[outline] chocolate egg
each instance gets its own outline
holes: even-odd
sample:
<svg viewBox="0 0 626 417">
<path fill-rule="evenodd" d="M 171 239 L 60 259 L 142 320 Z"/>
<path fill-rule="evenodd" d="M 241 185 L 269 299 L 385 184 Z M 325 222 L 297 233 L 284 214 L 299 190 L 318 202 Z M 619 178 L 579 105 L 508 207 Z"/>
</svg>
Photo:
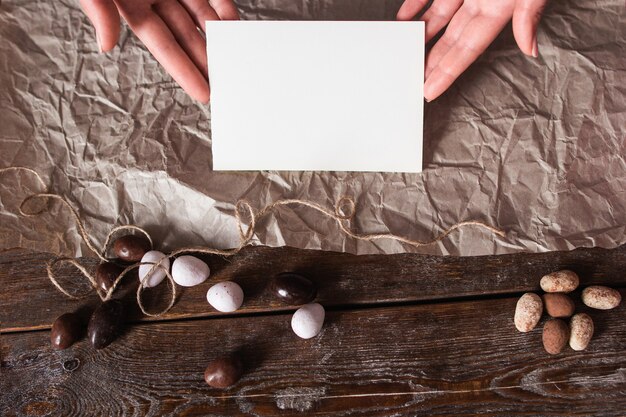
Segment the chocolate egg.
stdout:
<svg viewBox="0 0 626 417">
<path fill-rule="evenodd" d="M 243 364 L 240 357 L 237 355 L 231 355 L 231 356 L 220 358 L 213 361 L 206 368 L 204 375 L 205 382 L 210 386 L 217 388 L 226 388 L 235 384 L 241 377 L 243 373 Z"/>
<path fill-rule="evenodd" d="M 309 303 L 313 301 L 317 294 L 317 288 L 310 280 L 303 276 L 295 273 L 288 272 L 279 274 L 273 278 L 270 284 L 270 290 L 276 295 L 278 299 L 287 304 L 294 305 L 299 305 Z"/>
<path fill-rule="evenodd" d="M 97 284 L 98 288 L 104 292 L 108 292 L 119 275 L 123 270 L 123 268 L 111 262 L 106 262 L 99 264 L 96 270 L 95 277 Z"/>
<path fill-rule="evenodd" d="M 561 293 L 547 293 L 543 295 L 544 310 L 552 317 L 555 318 L 564 318 L 572 316 L 574 314 L 575 306 L 574 302 L 568 295 Z"/>
<path fill-rule="evenodd" d="M 88 325 L 88 337 L 93 346 L 97 349 L 101 349 L 107 346 L 117 338 L 121 331 L 124 321 L 124 304 L 119 300 L 109 300 L 101 304 L 93 313 Z"/>
<path fill-rule="evenodd" d="M 145 254 L 147 252 L 152 248 L 150 242 L 145 236 L 127 235 L 119 238 L 113 243 L 113 250 L 116 256 L 126 262 L 139 262 Z"/>
<path fill-rule="evenodd" d="M 84 323 L 76 313 L 67 313 L 58 317 L 52 325 L 50 338 L 52 347 L 58 350 L 66 349 L 80 339 L 84 333 Z"/>
<path fill-rule="evenodd" d="M 549 354 L 559 354 L 567 344 L 570 338 L 570 329 L 565 321 L 558 319 L 549 319 L 544 325 L 542 337 L 544 348 Z"/>
</svg>

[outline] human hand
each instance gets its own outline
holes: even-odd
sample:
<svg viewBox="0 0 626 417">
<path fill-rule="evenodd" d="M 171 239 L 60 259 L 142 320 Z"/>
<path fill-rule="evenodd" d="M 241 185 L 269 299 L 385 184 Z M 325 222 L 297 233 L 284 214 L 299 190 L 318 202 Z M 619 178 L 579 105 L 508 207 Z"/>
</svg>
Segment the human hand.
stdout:
<svg viewBox="0 0 626 417">
<path fill-rule="evenodd" d="M 239 14 L 232 0 L 80 0 L 80 4 L 95 28 L 99 46 L 101 52 L 106 52 L 112 49 L 118 41 L 120 29 L 120 16 L 126 21 L 132 30 L 157 60 L 173 78 L 191 97 L 204 103 L 208 102 L 210 93 L 207 75 L 207 58 L 204 36 L 204 21 L 209 20 L 239 20 Z"/>
<path fill-rule="evenodd" d="M 526 55 L 538 57 L 538 49 L 536 35 L 536 29 L 547 0 L 435 0 L 419 20 L 425 21 L 426 43 L 447 25 L 445 32 L 428 53 L 425 63 L 425 73 L 424 96 L 427 101 L 433 100 L 442 94 L 486 49 L 512 18 L 514 37 L 519 47 Z M 405 0 L 397 14 L 397 20 L 411 20 L 428 4 L 428 0 Z"/>
</svg>

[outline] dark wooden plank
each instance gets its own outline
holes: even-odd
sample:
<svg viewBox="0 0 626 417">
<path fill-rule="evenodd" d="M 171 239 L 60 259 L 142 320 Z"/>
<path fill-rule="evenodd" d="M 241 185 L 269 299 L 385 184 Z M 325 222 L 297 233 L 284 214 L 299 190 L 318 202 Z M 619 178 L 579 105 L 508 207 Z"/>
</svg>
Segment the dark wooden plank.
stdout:
<svg viewBox="0 0 626 417">
<path fill-rule="evenodd" d="M 540 327 L 527 335 L 515 331 L 512 320 L 516 298 L 495 299 L 330 312 L 321 336 L 307 341 L 298 339 L 290 330 L 288 314 L 135 324 L 124 336 L 105 350 L 95 351 L 84 341 L 64 352 L 50 349 L 47 331 L 6 334 L 1 337 L 0 414 L 6 416 L 41 415 L 151 415 L 220 416 L 329 415 L 337 416 L 492 415 L 519 415 L 618 416 L 626 411 L 626 309 L 623 305 L 612 311 L 592 311 L 597 331 L 587 352 L 568 351 L 552 357 L 542 350 Z M 242 380 L 232 388 L 222 391 L 209 388 L 202 380 L 203 369 L 211 358 L 237 350 L 243 352 L 248 370 Z"/>
<path fill-rule="evenodd" d="M 228 260 L 218 257 L 205 258 L 212 268 L 212 278 L 200 286 L 183 289 L 176 305 L 163 319 L 220 315 L 207 304 L 205 296 L 207 289 L 215 282 L 232 279 L 240 283 L 246 295 L 244 306 L 238 313 L 266 312 L 290 308 L 279 304 L 263 290 L 271 275 L 285 271 L 299 271 L 316 281 L 319 287 L 319 301 L 328 306 L 404 302 L 484 295 L 515 293 L 539 289 L 539 278 L 548 272 L 565 268 L 573 269 L 581 275 L 583 285 L 600 283 L 620 287 L 626 285 L 626 245 L 613 250 L 597 249 L 579 249 L 575 251 L 459 258 L 406 254 L 382 256 L 357 256 L 346 254 L 285 248 L 272 248 L 262 247 L 248 248 Z M 68 299 L 54 288 L 45 275 L 45 263 L 51 255 L 21 251 L 0 252 L 0 286 L 4 289 L 0 293 L 0 331 L 47 328 L 58 315 L 77 308 L 85 302 Z M 75 282 L 85 282 L 82 277 L 74 275 Z M 166 295 L 165 284 L 160 295 Z M 139 313 L 135 311 L 135 318 L 140 319 Z M 96 302 L 95 295 L 90 302 Z"/>
</svg>

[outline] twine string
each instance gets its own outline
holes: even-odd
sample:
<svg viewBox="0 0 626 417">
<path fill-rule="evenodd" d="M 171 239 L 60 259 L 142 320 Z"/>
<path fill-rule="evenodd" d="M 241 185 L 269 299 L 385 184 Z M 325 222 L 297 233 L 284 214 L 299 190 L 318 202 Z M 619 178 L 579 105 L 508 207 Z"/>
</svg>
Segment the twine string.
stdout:
<svg viewBox="0 0 626 417">
<path fill-rule="evenodd" d="M 47 264 L 48 277 L 54 286 L 63 294 L 74 299 L 85 297 L 87 294 L 76 295 L 69 292 L 60 283 L 54 271 L 57 264 L 68 264 L 74 267 L 89 280 L 103 302 L 111 299 L 121 281 L 128 273 L 142 265 L 153 265 L 142 278 L 136 294 L 137 303 L 142 312 L 147 316 L 158 317 L 170 310 L 176 302 L 177 286 L 169 270 L 161 265 L 166 260 L 172 259 L 182 254 L 195 253 L 228 257 L 236 254 L 250 244 L 255 234 L 257 225 L 260 220 L 277 211 L 282 207 L 292 205 L 310 208 L 335 221 L 342 232 L 353 239 L 369 242 L 382 239 L 393 240 L 415 248 L 432 245 L 443 240 L 454 231 L 467 226 L 482 228 L 497 236 L 506 237 L 504 231 L 480 221 L 465 221 L 454 224 L 432 239 L 425 241 L 412 239 L 391 233 L 377 233 L 361 234 L 351 229 L 349 224 L 356 214 L 356 202 L 349 196 L 342 196 L 331 210 L 315 202 L 299 199 L 281 199 L 268 204 L 255 212 L 250 203 L 242 199 L 236 202 L 234 212 L 240 243 L 232 249 L 216 249 L 202 246 L 184 247 L 173 251 L 156 262 L 140 262 L 127 266 L 116 278 L 107 293 L 101 292 L 93 275 L 74 258 L 58 257 Z M 145 229 L 134 225 L 124 225 L 113 228 L 108 234 L 102 248 L 98 249 L 91 239 L 77 211 L 65 197 L 58 194 L 48 192 L 45 182 L 35 170 L 25 167 L 14 166 L 0 169 L 0 174 L 11 171 L 21 171 L 33 174 L 46 192 L 36 193 L 26 197 L 19 206 L 19 213 L 25 216 L 35 216 L 44 212 L 46 208 L 36 212 L 28 212 L 23 209 L 28 201 L 39 198 L 54 199 L 61 202 L 70 212 L 84 243 L 102 262 L 113 262 L 117 260 L 106 256 L 114 236 L 119 235 L 121 231 L 135 232 L 144 235 L 153 247 L 152 238 Z M 141 297 L 147 281 L 158 268 L 164 271 L 171 289 L 171 296 L 168 305 L 157 313 L 147 311 Z M 244 228 L 246 222 L 250 223 Z"/>
<path fill-rule="evenodd" d="M 60 201 L 69 211 L 74 219 L 80 235 L 83 241 L 94 254 L 103 262 L 108 262 L 108 259 L 102 254 L 106 251 L 103 249 L 102 251 L 98 250 L 87 233 L 83 223 L 81 220 L 77 211 L 65 197 L 54 193 L 36 193 L 25 198 L 19 206 L 19 210 L 20 214 L 26 217 L 32 217 L 41 214 L 41 212 L 37 212 L 29 213 L 24 210 L 24 206 L 31 200 L 44 197 L 54 199 Z"/>
<path fill-rule="evenodd" d="M 137 267 L 141 265 L 151 264 L 153 265 L 141 280 L 136 295 L 136 301 L 143 314 L 153 317 L 158 317 L 171 309 L 175 303 L 177 295 L 176 284 L 169 270 L 161 265 L 165 260 L 170 258 L 173 256 L 171 255 L 161 258 L 157 263 L 147 262 L 141 262 L 130 267 Z M 143 304 L 141 295 L 145 287 L 147 282 L 152 276 L 156 269 L 160 269 L 165 272 L 169 286 L 170 284 L 171 296 L 168 305 L 161 311 L 156 313 L 152 313 L 147 310 Z M 115 290 L 113 285 L 107 294 L 110 298 Z M 124 272 L 122 272 L 116 281 L 116 283 L 124 276 Z"/>
</svg>

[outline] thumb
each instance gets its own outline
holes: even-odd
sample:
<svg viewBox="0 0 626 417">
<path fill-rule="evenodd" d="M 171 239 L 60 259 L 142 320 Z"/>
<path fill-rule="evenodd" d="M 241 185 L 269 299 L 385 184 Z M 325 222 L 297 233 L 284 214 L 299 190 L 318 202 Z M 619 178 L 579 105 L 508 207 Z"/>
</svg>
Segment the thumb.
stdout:
<svg viewBox="0 0 626 417">
<path fill-rule="evenodd" d="M 517 0 L 513 15 L 513 31 L 515 39 L 520 49 L 528 56 L 538 57 L 537 32 L 537 27 L 547 0 Z"/>
<path fill-rule="evenodd" d="M 120 31 L 120 17 L 116 6 L 113 0 L 80 0 L 81 6 L 91 22 L 95 29 L 99 48 L 101 52 L 106 52 L 110 50 L 116 45 Z"/>
</svg>

